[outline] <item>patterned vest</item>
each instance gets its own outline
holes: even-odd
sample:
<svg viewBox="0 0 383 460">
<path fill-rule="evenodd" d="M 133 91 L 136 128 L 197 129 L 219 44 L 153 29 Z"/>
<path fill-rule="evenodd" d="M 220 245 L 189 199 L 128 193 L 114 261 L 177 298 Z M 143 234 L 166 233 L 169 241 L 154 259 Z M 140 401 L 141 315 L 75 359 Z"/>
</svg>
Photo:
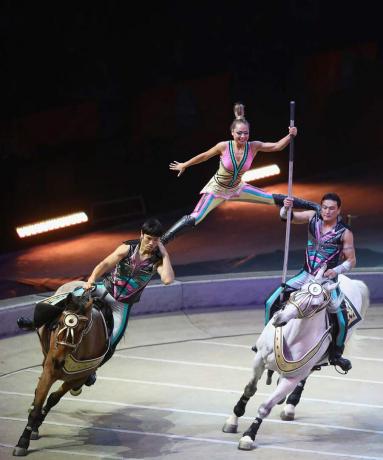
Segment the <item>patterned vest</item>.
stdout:
<svg viewBox="0 0 383 460">
<path fill-rule="evenodd" d="M 104 277 L 103 282 L 108 292 L 119 302 L 132 304 L 138 302 L 143 290 L 157 271 L 157 264 L 162 258 L 161 254 L 158 249 L 150 258 L 138 263 L 136 261 L 136 253 L 138 252 L 140 240 L 128 240 L 123 243 L 130 246 L 128 254 L 119 262 L 113 270 Z"/>
<path fill-rule="evenodd" d="M 304 270 L 311 274 L 315 275 L 324 264 L 326 264 L 328 269 L 332 268 L 338 265 L 340 256 L 343 246 L 342 238 L 345 230 L 350 228 L 339 218 L 336 224 L 331 230 L 324 234 L 322 234 L 323 221 L 320 215 L 316 213 L 309 222 L 308 231 L 308 240 L 306 249 Z"/>
</svg>

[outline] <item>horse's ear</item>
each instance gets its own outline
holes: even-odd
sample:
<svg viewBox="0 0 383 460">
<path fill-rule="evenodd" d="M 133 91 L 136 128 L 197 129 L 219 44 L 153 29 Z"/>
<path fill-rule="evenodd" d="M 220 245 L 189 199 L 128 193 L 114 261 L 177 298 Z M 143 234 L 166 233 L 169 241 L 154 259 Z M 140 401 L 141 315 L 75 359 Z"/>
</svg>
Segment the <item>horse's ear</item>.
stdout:
<svg viewBox="0 0 383 460">
<path fill-rule="evenodd" d="M 338 281 L 339 282 L 330 283 L 326 285 L 326 290 L 329 292 L 333 291 L 335 289 L 339 286 L 340 282 Z"/>
<path fill-rule="evenodd" d="M 71 302 L 69 301 L 73 301 L 73 295 L 70 291 L 66 297 L 65 300 Z"/>
<path fill-rule="evenodd" d="M 327 269 L 327 265 L 325 263 L 320 269 L 316 275 L 315 278 L 315 280 L 319 280 L 322 279 L 324 274 Z"/>
<path fill-rule="evenodd" d="M 86 312 L 92 309 L 93 303 L 93 298 L 90 298 L 86 304 L 85 307 L 84 306 Z"/>
</svg>

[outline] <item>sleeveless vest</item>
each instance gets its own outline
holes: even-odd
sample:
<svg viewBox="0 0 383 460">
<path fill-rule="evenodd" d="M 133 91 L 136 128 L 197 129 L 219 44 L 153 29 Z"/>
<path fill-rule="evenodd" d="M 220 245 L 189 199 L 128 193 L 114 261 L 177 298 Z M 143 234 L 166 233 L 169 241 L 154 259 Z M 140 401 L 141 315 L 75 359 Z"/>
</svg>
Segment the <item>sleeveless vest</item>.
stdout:
<svg viewBox="0 0 383 460">
<path fill-rule="evenodd" d="M 328 269 L 333 268 L 339 264 L 339 259 L 343 246 L 342 238 L 345 230 L 349 228 L 339 217 L 336 224 L 331 230 L 324 234 L 321 233 L 323 225 L 323 221 L 320 215 L 318 213 L 313 216 L 309 223 L 308 230 L 308 240 L 306 249 L 304 270 L 311 274 L 315 275 L 324 264 L 326 264 Z"/>
<path fill-rule="evenodd" d="M 108 292 L 119 302 L 132 304 L 138 302 L 143 290 L 157 271 L 156 265 L 162 258 L 160 251 L 157 249 L 151 257 L 141 262 L 137 263 L 135 259 L 136 252 L 139 250 L 140 240 L 128 240 L 123 243 L 130 246 L 128 254 L 121 260 L 111 272 L 105 275 L 103 282 Z"/>
</svg>

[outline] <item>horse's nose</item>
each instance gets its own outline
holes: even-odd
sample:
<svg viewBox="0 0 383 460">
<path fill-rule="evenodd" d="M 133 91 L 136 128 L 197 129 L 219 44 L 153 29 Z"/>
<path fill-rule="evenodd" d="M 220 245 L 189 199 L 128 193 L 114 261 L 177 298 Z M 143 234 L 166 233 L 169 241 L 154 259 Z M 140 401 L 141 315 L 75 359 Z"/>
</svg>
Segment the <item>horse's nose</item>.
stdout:
<svg viewBox="0 0 383 460">
<path fill-rule="evenodd" d="M 287 322 L 282 320 L 280 317 L 280 316 L 277 312 L 274 317 L 273 322 L 274 327 L 279 327 L 283 326 L 287 324 Z"/>
</svg>

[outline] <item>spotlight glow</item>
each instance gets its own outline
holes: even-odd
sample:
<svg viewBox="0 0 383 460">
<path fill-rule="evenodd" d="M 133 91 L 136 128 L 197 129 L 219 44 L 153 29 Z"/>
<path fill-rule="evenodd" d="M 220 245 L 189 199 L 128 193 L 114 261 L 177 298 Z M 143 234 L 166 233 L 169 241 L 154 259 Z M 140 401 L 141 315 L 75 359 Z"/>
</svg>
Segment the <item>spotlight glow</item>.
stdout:
<svg viewBox="0 0 383 460">
<path fill-rule="evenodd" d="M 253 181 L 255 180 L 280 174 L 280 168 L 275 164 L 271 165 L 270 165 L 263 167 L 252 169 L 244 173 L 242 177 L 245 182 Z"/>
<path fill-rule="evenodd" d="M 88 217 L 85 212 L 78 212 L 72 214 L 51 219 L 45 221 L 39 222 L 16 228 L 16 232 L 20 238 L 23 238 L 50 231 L 86 222 L 88 221 Z"/>
</svg>

